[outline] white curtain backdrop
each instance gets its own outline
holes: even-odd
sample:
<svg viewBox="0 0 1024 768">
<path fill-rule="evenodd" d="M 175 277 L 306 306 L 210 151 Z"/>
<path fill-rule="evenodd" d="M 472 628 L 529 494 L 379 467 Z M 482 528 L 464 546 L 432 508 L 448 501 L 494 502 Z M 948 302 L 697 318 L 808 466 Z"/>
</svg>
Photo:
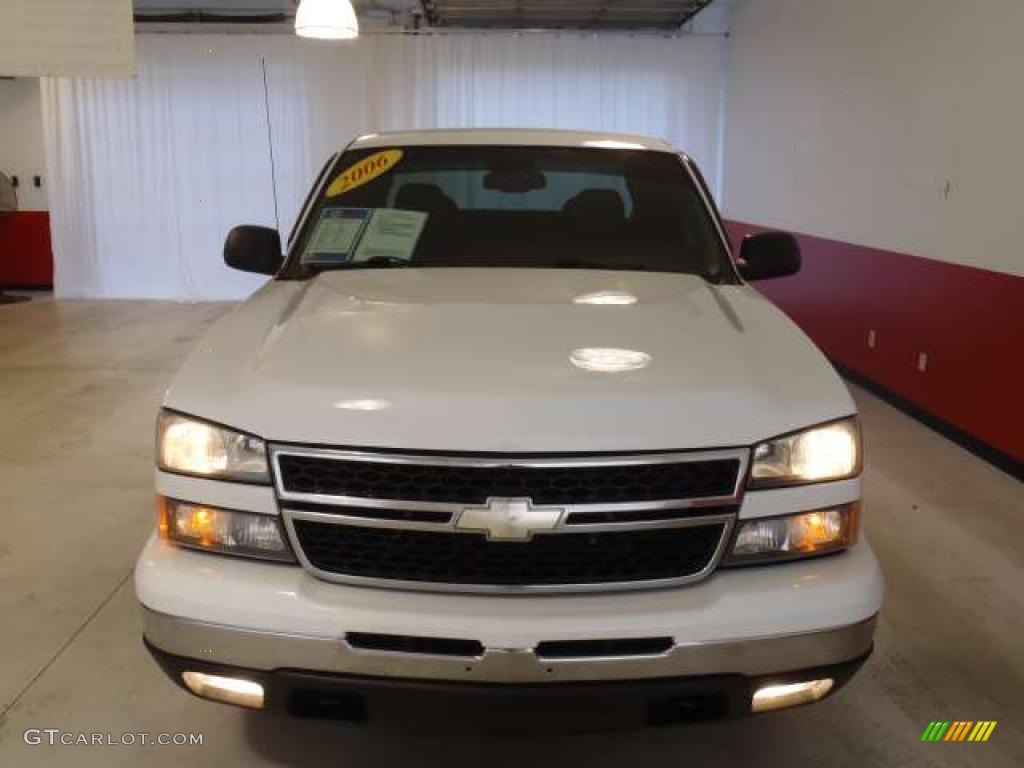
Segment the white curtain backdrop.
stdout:
<svg viewBox="0 0 1024 768">
<path fill-rule="evenodd" d="M 137 39 L 138 74 L 133 80 L 48 78 L 41 79 L 57 294 L 61 296 L 197 299 L 240 298 L 257 288 L 263 279 L 226 269 L 220 255 L 227 229 L 238 223 L 277 224 L 286 238 L 313 177 L 332 153 L 359 134 L 389 129 L 492 126 L 573 128 L 633 132 L 663 137 L 686 149 L 702 166 L 712 188 L 717 189 L 721 90 L 720 37 L 681 38 L 522 34 L 367 36 L 350 43 L 325 43 L 284 35 L 140 35 Z"/>
</svg>

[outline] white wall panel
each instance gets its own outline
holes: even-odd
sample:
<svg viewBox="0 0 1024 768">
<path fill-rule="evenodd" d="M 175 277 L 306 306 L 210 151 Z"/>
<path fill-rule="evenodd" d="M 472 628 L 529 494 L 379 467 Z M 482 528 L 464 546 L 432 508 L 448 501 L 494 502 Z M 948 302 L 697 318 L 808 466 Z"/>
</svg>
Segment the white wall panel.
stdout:
<svg viewBox="0 0 1024 768">
<path fill-rule="evenodd" d="M 134 73 L 134 48 L 132 6 L 131 0 L 4 0 L 0 6 L 0 76 L 72 75 L 79 76 L 126 76 Z"/>
<path fill-rule="evenodd" d="M 1022 95 L 1024 3 L 1019 0 L 898 0 L 745 0 L 734 13 L 729 44 L 723 194 L 726 215 L 740 220 L 788 228 L 849 242 L 1024 275 L 1024 218 L 1020 215 L 1024 154 L 1018 150 L 1024 131 L 1024 99 Z"/>
<path fill-rule="evenodd" d="M 17 193 L 19 210 L 47 210 L 47 185 L 39 85 L 37 80 L 32 78 L 19 78 L 11 80 L 0 81 L 0 170 L 9 176 L 18 176 L 20 184 Z M 34 175 L 42 176 L 43 187 L 37 188 L 32 184 Z"/>
</svg>

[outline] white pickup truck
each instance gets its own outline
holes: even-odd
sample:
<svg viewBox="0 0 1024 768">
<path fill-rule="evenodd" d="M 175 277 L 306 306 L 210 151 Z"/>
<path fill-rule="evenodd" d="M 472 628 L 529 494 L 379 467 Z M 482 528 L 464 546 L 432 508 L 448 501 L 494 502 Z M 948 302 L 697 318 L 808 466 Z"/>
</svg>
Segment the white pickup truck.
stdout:
<svg viewBox="0 0 1024 768">
<path fill-rule="evenodd" d="M 819 700 L 839 688 L 869 656 L 882 595 L 881 571 L 860 527 L 862 455 L 854 402 L 838 376 L 808 338 L 745 281 L 791 274 L 801 265 L 796 240 L 778 231 L 747 237 L 734 264 L 720 218 L 692 161 L 661 141 L 632 136 L 532 130 L 380 133 L 359 138 L 328 161 L 304 206 L 283 256 L 277 231 L 251 226 L 232 229 L 223 254 L 229 266 L 274 277 L 209 331 L 173 379 L 158 420 L 156 481 L 158 528 L 139 558 L 135 579 L 147 647 L 175 682 L 208 699 L 305 717 L 471 725 L 599 727 L 745 715 Z"/>
</svg>

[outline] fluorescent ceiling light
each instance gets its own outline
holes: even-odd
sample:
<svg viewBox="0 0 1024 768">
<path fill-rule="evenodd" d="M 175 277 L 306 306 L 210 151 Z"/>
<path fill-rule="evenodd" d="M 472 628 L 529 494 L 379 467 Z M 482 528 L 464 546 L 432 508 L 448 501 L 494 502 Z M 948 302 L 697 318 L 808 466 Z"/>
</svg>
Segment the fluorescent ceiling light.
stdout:
<svg viewBox="0 0 1024 768">
<path fill-rule="evenodd" d="M 295 19 L 295 31 L 298 36 L 323 39 L 350 39 L 358 37 L 359 33 L 358 21 L 351 0 L 301 0 Z"/>
</svg>

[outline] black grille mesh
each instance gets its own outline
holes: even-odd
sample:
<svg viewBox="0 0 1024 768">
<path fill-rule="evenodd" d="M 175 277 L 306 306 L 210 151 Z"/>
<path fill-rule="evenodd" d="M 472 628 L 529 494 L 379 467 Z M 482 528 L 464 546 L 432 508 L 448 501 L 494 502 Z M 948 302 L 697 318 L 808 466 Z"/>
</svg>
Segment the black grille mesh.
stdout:
<svg viewBox="0 0 1024 768">
<path fill-rule="evenodd" d="M 361 577 L 422 582 L 508 586 L 593 584 L 642 581 L 684 577 L 698 573 L 709 564 L 724 531 L 722 522 L 692 527 L 613 532 L 539 534 L 527 542 L 488 541 L 483 534 L 419 531 L 332 524 L 296 519 L 293 526 L 305 555 L 314 567 L 328 572 Z"/>
<path fill-rule="evenodd" d="M 740 465 L 737 459 L 727 459 L 629 466 L 565 467 L 477 467 L 383 463 L 282 454 L 278 458 L 283 488 L 286 492 L 396 500 L 472 504 L 484 504 L 489 497 L 528 497 L 537 505 L 635 502 L 732 495 Z"/>
</svg>

